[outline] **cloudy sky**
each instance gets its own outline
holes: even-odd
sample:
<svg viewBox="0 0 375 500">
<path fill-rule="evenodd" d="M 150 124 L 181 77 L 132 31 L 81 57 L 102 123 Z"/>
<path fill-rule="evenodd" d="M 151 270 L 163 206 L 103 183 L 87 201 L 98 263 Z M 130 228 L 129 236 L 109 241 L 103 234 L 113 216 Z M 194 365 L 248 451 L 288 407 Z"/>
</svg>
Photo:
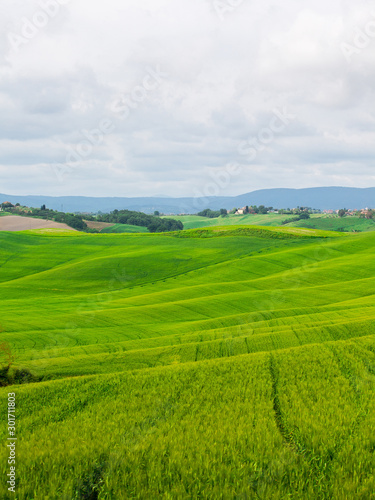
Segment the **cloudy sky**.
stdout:
<svg viewBox="0 0 375 500">
<path fill-rule="evenodd" d="M 235 195 L 261 188 L 290 187 L 295 188 L 332 185 L 364 187 L 375 186 L 374 154 L 375 150 L 375 7 L 367 0 L 282 0 L 108 0 L 104 2 L 88 0 L 0 0 L 0 193 L 23 194 L 106 196 L 192 196 L 200 194 Z"/>
</svg>

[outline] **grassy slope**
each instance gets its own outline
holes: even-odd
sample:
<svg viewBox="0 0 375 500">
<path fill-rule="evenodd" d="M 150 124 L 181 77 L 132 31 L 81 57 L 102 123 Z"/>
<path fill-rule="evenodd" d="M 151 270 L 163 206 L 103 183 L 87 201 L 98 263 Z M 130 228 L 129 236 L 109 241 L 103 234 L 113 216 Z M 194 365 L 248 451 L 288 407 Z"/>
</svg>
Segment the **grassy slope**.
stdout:
<svg viewBox="0 0 375 500">
<path fill-rule="evenodd" d="M 183 222 L 185 229 L 189 229 L 227 225 L 246 225 L 279 226 L 284 220 L 293 219 L 294 215 L 271 214 L 261 215 L 247 215 L 242 215 L 244 216 L 230 215 L 224 218 L 215 218 L 211 219 L 192 215 L 170 217 Z M 357 231 L 371 231 L 375 230 L 375 222 L 372 220 L 361 219 L 358 217 L 349 217 L 341 218 L 337 216 L 313 214 L 309 220 L 302 220 L 287 224 L 288 227 L 301 227 L 332 231 L 336 231 L 341 228 L 348 232 Z"/>
<path fill-rule="evenodd" d="M 307 220 L 302 220 L 288 224 L 288 226 L 312 228 L 333 231 L 341 229 L 348 232 L 357 231 L 363 232 L 366 231 L 375 231 L 375 221 L 364 219 L 357 217 L 347 217 L 341 218 L 337 216 L 317 216 Z"/>
<path fill-rule="evenodd" d="M 100 490 L 98 498 L 261 498 L 373 498 L 375 408 L 374 403 L 374 284 L 373 233 L 350 236 L 289 228 L 226 228 L 182 235 L 73 235 L 61 232 L 0 234 L 0 283 L 2 339 L 9 341 L 18 366 L 27 366 L 40 376 L 62 379 L 17 388 L 19 447 L 19 498 L 87 498 Z M 2 400 L 6 400 L 8 389 L 0 390 Z M 0 458 L 5 475 L 6 456 Z"/>
<path fill-rule="evenodd" d="M 245 225 L 245 224 L 269 226 L 279 226 L 283 220 L 294 217 L 290 215 L 273 214 L 259 215 L 249 215 L 238 216 L 236 215 L 229 215 L 226 217 L 212 218 L 202 217 L 194 215 L 178 216 L 169 216 L 167 217 L 182 221 L 185 229 L 192 229 L 204 227 L 231 225 Z"/>
<path fill-rule="evenodd" d="M 147 233 L 148 229 L 145 227 L 137 226 L 126 224 L 115 224 L 112 226 L 101 230 L 101 233 L 106 233 L 104 234 L 113 233 Z"/>
</svg>

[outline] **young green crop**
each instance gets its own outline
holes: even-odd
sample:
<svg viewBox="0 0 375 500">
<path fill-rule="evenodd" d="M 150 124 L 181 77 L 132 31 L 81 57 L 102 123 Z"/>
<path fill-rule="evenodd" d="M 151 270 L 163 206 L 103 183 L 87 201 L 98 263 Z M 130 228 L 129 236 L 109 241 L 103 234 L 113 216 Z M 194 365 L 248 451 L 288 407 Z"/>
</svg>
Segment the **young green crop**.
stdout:
<svg viewBox="0 0 375 500">
<path fill-rule="evenodd" d="M 216 498 L 309 499 L 374 498 L 374 390 L 375 376 L 374 233 L 349 236 L 297 228 L 214 228 L 208 231 L 194 230 L 185 234 L 121 234 L 73 235 L 61 232 L 0 233 L 0 267 L 1 339 L 10 345 L 16 368 L 27 368 L 42 382 L 0 388 L 0 398 L 5 409 L 9 389 L 17 395 L 17 496 L 10 496 L 4 481 L 0 485 L 0 497 L 21 499 Z M 1 449 L 0 467 L 4 478 L 7 472 L 6 448 Z M 2 442 L 6 442 L 6 421 L 0 428 Z"/>
</svg>

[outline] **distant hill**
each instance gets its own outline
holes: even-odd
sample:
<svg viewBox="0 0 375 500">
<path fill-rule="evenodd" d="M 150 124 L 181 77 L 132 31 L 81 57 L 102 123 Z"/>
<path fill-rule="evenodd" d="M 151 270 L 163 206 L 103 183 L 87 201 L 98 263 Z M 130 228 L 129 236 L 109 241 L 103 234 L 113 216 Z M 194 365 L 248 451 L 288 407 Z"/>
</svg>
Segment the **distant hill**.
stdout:
<svg viewBox="0 0 375 500">
<path fill-rule="evenodd" d="M 356 209 L 368 207 L 375 207 L 375 188 L 320 187 L 318 188 L 294 189 L 264 189 L 233 197 L 214 197 L 198 198 L 188 197 L 184 198 L 148 197 L 129 198 L 111 197 L 96 198 L 92 197 L 67 196 L 61 197 L 39 196 L 21 196 L 5 194 L 0 194 L 0 203 L 8 201 L 34 207 L 39 207 L 44 203 L 48 208 L 70 212 L 101 212 L 105 213 L 118 209 L 126 209 L 151 213 L 157 210 L 166 214 L 191 213 L 196 213 L 206 208 L 217 210 L 221 208 L 231 209 L 249 205 L 259 205 L 272 206 L 278 208 L 293 208 L 299 206 L 307 206 L 323 210 L 337 209 L 341 208 Z"/>
</svg>

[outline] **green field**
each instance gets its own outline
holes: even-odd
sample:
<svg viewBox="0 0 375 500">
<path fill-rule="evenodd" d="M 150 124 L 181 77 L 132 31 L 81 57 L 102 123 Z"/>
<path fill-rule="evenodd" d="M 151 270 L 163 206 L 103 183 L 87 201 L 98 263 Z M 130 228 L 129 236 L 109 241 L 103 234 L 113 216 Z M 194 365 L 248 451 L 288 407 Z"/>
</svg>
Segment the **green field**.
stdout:
<svg viewBox="0 0 375 500">
<path fill-rule="evenodd" d="M 196 215 L 176 216 L 168 216 L 184 223 L 184 229 L 188 229 L 228 225 L 251 225 L 274 226 L 280 226 L 284 220 L 292 219 L 296 215 L 270 214 L 261 215 L 255 214 L 248 214 L 244 215 L 229 215 L 225 217 L 212 218 L 202 217 Z M 341 230 L 345 232 L 354 232 L 375 231 L 375 220 L 362 219 L 358 217 L 345 217 L 341 218 L 334 215 L 328 215 L 312 214 L 310 219 L 291 222 L 286 226 L 297 227 L 301 227 L 331 231 Z"/>
<path fill-rule="evenodd" d="M 375 231 L 375 220 L 356 217 L 343 217 L 328 215 L 330 216 L 314 216 L 308 220 L 302 220 L 288 224 L 288 226 L 301 227 L 334 231 L 342 230 L 340 231 L 350 232 L 357 231 L 355 232 Z"/>
<path fill-rule="evenodd" d="M 104 234 L 113 233 L 147 233 L 148 229 L 145 227 L 126 224 L 114 224 L 113 226 L 105 228 L 100 231 L 100 233 L 106 233 Z"/>
<path fill-rule="evenodd" d="M 195 215 L 171 216 L 166 217 L 182 221 L 185 229 L 192 229 L 204 227 L 232 225 L 246 225 L 279 226 L 281 225 L 282 221 L 293 217 L 293 215 L 271 214 L 260 215 L 256 214 L 248 214 L 244 215 L 229 215 L 225 217 L 211 218 L 203 217 Z"/>
<path fill-rule="evenodd" d="M 5 479 L 0 485 L 0 498 L 8 499 L 213 499 L 375 499 L 375 348 L 374 257 L 375 233 L 347 234 L 287 227 L 225 226 L 175 233 L 153 234 L 84 234 L 50 230 L 0 234 L 1 340 L 10 344 L 15 367 L 29 369 L 41 380 L 36 383 L 0 388 L 0 397 L 4 415 L 0 433 L 4 444 L 7 437 L 5 410 L 9 391 L 17 395 L 17 495 L 7 493 Z M 6 445 L 0 450 L 3 479 L 8 471 Z"/>
</svg>

